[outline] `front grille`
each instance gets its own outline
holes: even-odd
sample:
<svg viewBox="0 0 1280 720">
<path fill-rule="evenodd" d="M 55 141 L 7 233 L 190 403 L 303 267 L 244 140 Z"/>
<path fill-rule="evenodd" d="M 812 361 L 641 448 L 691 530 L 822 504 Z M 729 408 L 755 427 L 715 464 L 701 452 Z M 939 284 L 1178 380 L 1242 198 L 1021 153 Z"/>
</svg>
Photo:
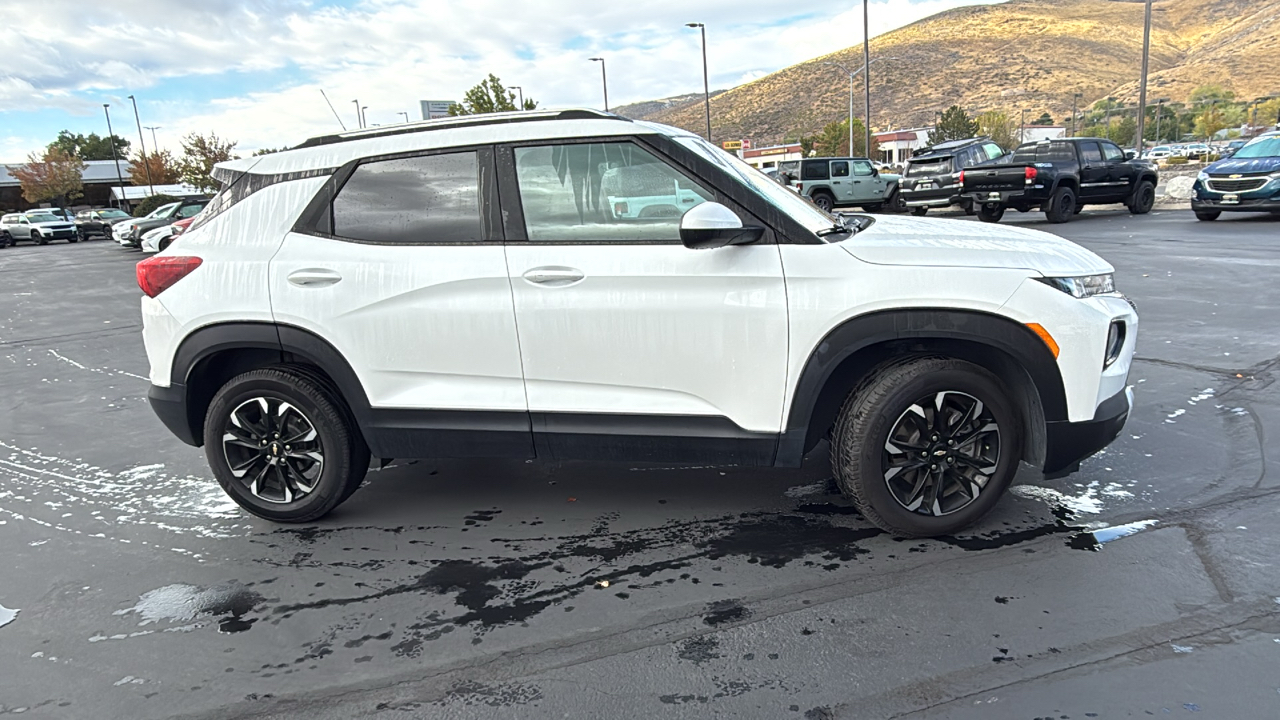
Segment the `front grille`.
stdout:
<svg viewBox="0 0 1280 720">
<path fill-rule="evenodd" d="M 1264 186 L 1268 181 L 1268 177 L 1262 177 L 1235 179 L 1219 179 L 1211 177 L 1208 183 L 1208 189 L 1216 192 L 1235 193 L 1256 190 Z"/>
</svg>

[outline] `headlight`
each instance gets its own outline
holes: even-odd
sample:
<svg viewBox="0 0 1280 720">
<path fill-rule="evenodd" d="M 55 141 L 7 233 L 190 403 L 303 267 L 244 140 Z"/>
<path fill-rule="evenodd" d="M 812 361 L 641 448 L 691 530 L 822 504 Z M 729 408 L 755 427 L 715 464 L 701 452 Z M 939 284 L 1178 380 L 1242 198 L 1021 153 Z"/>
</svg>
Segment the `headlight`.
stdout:
<svg viewBox="0 0 1280 720">
<path fill-rule="evenodd" d="M 1037 278 L 1038 280 L 1073 296 L 1081 299 L 1115 292 L 1113 273 L 1076 277 L 1056 277 Z"/>
<path fill-rule="evenodd" d="M 1207 172 L 1202 171 L 1197 174 L 1197 180 L 1203 183 L 1207 182 L 1209 180 L 1209 176 Z"/>
</svg>

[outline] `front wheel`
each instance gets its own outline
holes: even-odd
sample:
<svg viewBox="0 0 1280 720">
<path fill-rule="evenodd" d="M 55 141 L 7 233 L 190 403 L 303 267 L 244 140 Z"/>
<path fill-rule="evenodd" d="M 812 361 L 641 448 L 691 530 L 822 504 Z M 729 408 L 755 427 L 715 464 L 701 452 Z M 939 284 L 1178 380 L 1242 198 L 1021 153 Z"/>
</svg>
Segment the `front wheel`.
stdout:
<svg viewBox="0 0 1280 720">
<path fill-rule="evenodd" d="M 988 205 L 984 204 L 979 207 L 978 212 L 978 216 L 981 221 L 991 223 L 998 223 L 1002 218 L 1006 209 L 999 205 Z"/>
<path fill-rule="evenodd" d="M 1196 218 L 1201 221 L 1216 221 L 1220 216 L 1222 211 L 1196 211 L 1195 214 Z"/>
<path fill-rule="evenodd" d="M 1000 380 L 980 366 L 946 357 L 917 357 L 883 366 L 850 394 L 840 412 L 832 436 L 833 473 L 840 488 L 871 523 L 899 537 L 926 537 L 954 533 L 977 521 L 993 509 L 1015 476 L 1021 455 L 1020 419 Z"/>
<path fill-rule="evenodd" d="M 919 217 L 923 217 L 927 215 L 928 211 L 928 207 L 926 206 L 919 207 L 913 208 L 911 212 L 913 216 Z"/>
<path fill-rule="evenodd" d="M 970 200 L 962 202 L 962 208 L 967 216 L 971 216 L 976 215 L 978 211 L 973 201 Z"/>
<path fill-rule="evenodd" d="M 1156 193 L 1154 184 L 1149 181 L 1144 181 L 1139 184 L 1128 206 L 1131 213 L 1136 215 L 1149 213 L 1154 205 Z"/>
<path fill-rule="evenodd" d="M 49 242 L 49 240 L 38 234 L 34 234 L 30 237 L 39 245 L 47 245 Z"/>
<path fill-rule="evenodd" d="M 78 236 L 74 235 L 72 236 L 67 239 L 68 243 L 77 243 L 82 239 Z"/>
<path fill-rule="evenodd" d="M 282 523 L 308 522 L 328 514 L 357 488 L 368 470 L 369 452 L 340 400 L 309 374 L 283 366 L 250 371 L 233 378 L 216 393 L 206 416 L 204 434 L 206 457 L 219 483 L 237 504 L 258 517 Z"/>
</svg>

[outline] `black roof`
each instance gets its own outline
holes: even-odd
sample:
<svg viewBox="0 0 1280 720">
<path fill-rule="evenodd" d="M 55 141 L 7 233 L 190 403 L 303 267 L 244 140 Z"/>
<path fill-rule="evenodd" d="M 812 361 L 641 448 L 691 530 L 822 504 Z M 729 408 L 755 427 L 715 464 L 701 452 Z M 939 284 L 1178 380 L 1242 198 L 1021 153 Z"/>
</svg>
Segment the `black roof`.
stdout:
<svg viewBox="0 0 1280 720">
<path fill-rule="evenodd" d="M 615 114 L 588 109 L 568 109 L 556 111 L 530 111 L 460 116 L 430 120 L 401 125 L 358 130 L 310 138 L 294 148 L 306 148 L 356 140 L 463 127 L 560 120 L 606 119 L 628 122 L 632 120 Z"/>
<path fill-rule="evenodd" d="M 948 154 L 968 146 L 985 142 L 990 142 L 991 138 L 987 136 L 976 137 L 942 142 L 935 145 L 922 148 L 914 152 L 911 159 L 937 154 Z"/>
</svg>

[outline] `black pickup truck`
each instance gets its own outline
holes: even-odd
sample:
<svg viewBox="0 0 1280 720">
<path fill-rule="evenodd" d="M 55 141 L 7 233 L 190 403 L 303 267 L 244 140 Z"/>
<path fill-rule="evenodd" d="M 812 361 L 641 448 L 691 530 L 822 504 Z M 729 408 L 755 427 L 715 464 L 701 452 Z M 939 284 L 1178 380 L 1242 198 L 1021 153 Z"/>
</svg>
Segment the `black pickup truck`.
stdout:
<svg viewBox="0 0 1280 720">
<path fill-rule="evenodd" d="M 1155 166 L 1149 161 L 1133 157 L 1108 140 L 1093 138 L 1068 138 L 1027 143 L 1017 147 L 1007 163 L 988 165 L 962 171 L 960 179 L 961 195 L 978 209 L 980 220 L 997 223 L 1010 206 L 1022 213 L 1037 209 L 1042 210 L 1050 223 L 1066 223 L 1083 205 L 1125 203 L 1133 214 L 1146 214 L 1154 204 L 1158 175 Z"/>
</svg>

